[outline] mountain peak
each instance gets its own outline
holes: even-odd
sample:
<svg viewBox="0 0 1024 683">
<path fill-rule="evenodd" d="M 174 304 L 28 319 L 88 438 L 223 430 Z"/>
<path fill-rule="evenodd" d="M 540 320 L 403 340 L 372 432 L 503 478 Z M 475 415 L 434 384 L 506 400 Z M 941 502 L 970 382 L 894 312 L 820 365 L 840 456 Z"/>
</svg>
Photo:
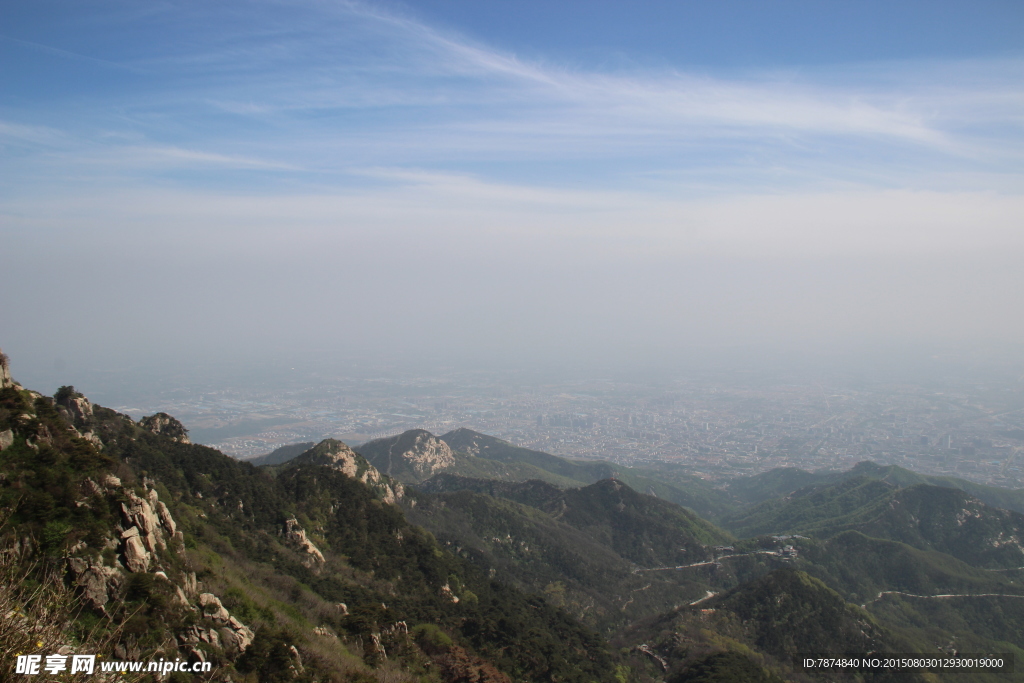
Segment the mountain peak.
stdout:
<svg viewBox="0 0 1024 683">
<path fill-rule="evenodd" d="M 350 448 L 347 444 L 335 439 L 325 439 L 309 450 L 293 459 L 289 463 L 290 467 L 305 464 L 327 467 L 366 484 L 379 493 L 386 503 L 394 503 L 404 496 L 404 488 L 384 475 L 361 455 Z"/>
<path fill-rule="evenodd" d="M 510 446 L 511 444 L 498 438 L 477 432 L 467 428 L 458 428 L 441 436 L 440 439 L 455 451 L 463 452 L 476 457 L 486 457 L 481 455 L 481 451 L 496 445 Z"/>
<path fill-rule="evenodd" d="M 396 436 L 372 441 L 359 447 L 359 452 L 379 469 L 390 476 L 410 480 L 420 480 L 428 478 L 455 465 L 456 459 L 452 450 L 447 443 L 426 430 L 413 429 Z"/>
<path fill-rule="evenodd" d="M 151 416 L 142 418 L 139 422 L 139 426 L 155 434 L 163 435 L 178 443 L 187 444 L 191 443 L 187 435 L 187 430 L 182 423 L 175 418 L 162 411 Z M 91 414 L 91 405 L 88 410 Z"/>
</svg>

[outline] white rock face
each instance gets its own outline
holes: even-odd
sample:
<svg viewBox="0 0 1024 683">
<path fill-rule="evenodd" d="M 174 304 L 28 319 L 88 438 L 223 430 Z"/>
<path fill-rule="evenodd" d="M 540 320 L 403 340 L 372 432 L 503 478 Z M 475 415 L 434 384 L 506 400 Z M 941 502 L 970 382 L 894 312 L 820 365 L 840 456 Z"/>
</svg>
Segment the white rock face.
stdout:
<svg viewBox="0 0 1024 683">
<path fill-rule="evenodd" d="M 100 438 L 94 432 L 90 431 L 86 431 L 81 437 L 94 445 L 98 449 L 102 449 L 104 444 Z"/>
<path fill-rule="evenodd" d="M 8 429 L 0 433 L 0 452 L 13 445 L 14 440 L 14 435 L 12 430 Z"/>
<path fill-rule="evenodd" d="M 76 584 L 82 588 L 82 596 L 87 604 L 94 609 L 105 612 L 105 605 L 109 602 L 111 594 L 115 593 L 122 580 L 122 574 L 118 569 L 104 566 L 96 561 L 79 558 L 69 558 L 68 562 L 70 571 Z"/>
<path fill-rule="evenodd" d="M 327 447 L 321 455 L 319 464 L 330 467 L 341 472 L 347 476 L 364 480 L 369 467 L 368 463 L 363 468 L 364 472 L 360 472 L 360 457 L 350 448 L 342 442 L 335 441 L 327 444 Z"/>
<path fill-rule="evenodd" d="M 207 630 L 196 630 L 194 637 L 205 642 L 222 645 L 229 654 L 240 654 L 253 642 L 254 632 L 236 618 L 231 616 L 218 597 L 211 593 L 204 593 L 199 596 L 199 602 L 203 615 L 212 620 L 219 629 L 215 631 L 211 629 Z"/>
<path fill-rule="evenodd" d="M 173 537 L 176 532 L 176 524 L 171 515 L 166 505 L 162 502 L 157 502 L 156 509 L 162 524 Z"/>
<path fill-rule="evenodd" d="M 84 397 L 75 397 L 68 400 L 66 406 L 76 420 L 87 420 L 93 416 L 93 408 L 91 402 Z"/>
<path fill-rule="evenodd" d="M 176 538 L 176 525 L 166 505 L 161 502 L 155 489 L 149 489 L 144 499 L 130 489 L 122 488 L 122 492 L 129 502 L 121 504 L 122 524 L 126 529 L 121 535 L 123 543 L 122 550 L 127 568 L 133 572 L 147 572 L 154 561 L 153 553 L 167 548 L 165 533 Z M 108 475 L 104 480 L 105 485 L 112 488 L 120 488 L 120 481 L 116 478 Z"/>
<path fill-rule="evenodd" d="M 421 432 L 414 437 L 412 446 L 403 452 L 399 456 L 409 464 L 419 477 L 428 478 L 437 472 L 453 466 L 455 462 L 455 457 L 448 444 L 427 432 Z"/>
<path fill-rule="evenodd" d="M 404 487 L 396 481 L 392 483 L 386 478 L 364 458 L 342 442 L 332 439 L 328 439 L 320 443 L 305 456 L 306 460 L 312 464 L 322 465 L 341 472 L 347 476 L 357 479 L 380 492 L 385 502 L 394 503 L 404 497 Z"/>
<path fill-rule="evenodd" d="M 164 539 L 159 519 L 153 508 L 151 501 L 138 497 L 131 489 L 126 489 L 125 494 L 129 502 L 126 504 L 122 503 L 122 513 L 126 526 L 136 526 L 140 532 L 141 540 L 147 550 L 152 552 L 158 548 L 166 548 L 166 543 Z M 156 491 L 150 491 L 149 499 L 154 500 L 156 495 Z"/>
<path fill-rule="evenodd" d="M 183 444 L 189 444 L 191 443 L 187 435 L 187 431 L 180 421 L 169 415 L 161 412 L 154 415 L 140 419 L 139 426 L 155 434 L 161 434 L 173 440 Z"/>
<path fill-rule="evenodd" d="M 84 557 L 68 557 L 68 571 L 73 583 L 78 586 L 84 603 L 101 612 L 105 612 L 105 606 L 118 595 L 118 590 L 127 573 L 146 573 L 152 571 L 155 576 L 172 584 L 174 591 L 172 602 L 190 611 L 200 613 L 205 622 L 191 626 L 176 635 L 176 642 L 190 655 L 202 656 L 202 651 L 188 646 L 203 643 L 222 648 L 230 658 L 241 654 L 253 643 L 255 633 L 230 613 L 213 593 L 199 593 L 199 585 L 194 572 L 187 572 L 176 582 L 159 563 L 158 549 L 165 548 L 167 535 L 180 540 L 182 536 L 167 506 L 159 500 L 157 490 L 150 488 L 140 497 L 133 489 L 124 487 L 118 478 L 108 474 L 99 484 L 87 478 L 81 487 L 87 495 L 123 496 L 128 502 L 121 504 L 122 519 L 119 527 L 124 529 L 112 539 L 107 547 L 120 548 L 124 562 L 112 567 L 103 566 L 103 559 Z M 154 486 L 152 481 L 143 479 L 144 486 Z"/>
<path fill-rule="evenodd" d="M 130 572 L 147 572 L 149 568 L 151 557 L 138 533 L 137 529 L 133 527 L 135 533 L 124 540 L 124 547 L 123 551 L 126 565 Z"/>
<path fill-rule="evenodd" d="M 253 631 L 233 617 L 230 617 L 228 626 L 220 630 L 225 650 L 230 654 L 240 654 L 246 650 L 248 646 L 252 644 L 255 635 Z"/>
<path fill-rule="evenodd" d="M 294 547 L 307 555 L 303 562 L 305 566 L 312 569 L 324 564 L 325 560 L 324 556 L 311 540 L 308 539 L 305 531 L 294 517 L 285 522 L 285 539 Z"/>
<path fill-rule="evenodd" d="M 228 610 L 224 608 L 219 598 L 211 593 L 204 593 L 199 596 L 199 603 L 204 615 L 210 618 L 219 625 L 224 625 L 228 624 L 230 617 Z"/>
</svg>

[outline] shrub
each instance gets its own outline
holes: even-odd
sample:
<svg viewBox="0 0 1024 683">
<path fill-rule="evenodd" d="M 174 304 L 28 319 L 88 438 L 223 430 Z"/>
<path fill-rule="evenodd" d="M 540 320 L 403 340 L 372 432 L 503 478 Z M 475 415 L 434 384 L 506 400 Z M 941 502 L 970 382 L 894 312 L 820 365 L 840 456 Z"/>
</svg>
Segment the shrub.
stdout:
<svg viewBox="0 0 1024 683">
<path fill-rule="evenodd" d="M 92 627 L 77 637 L 71 634 L 80 629 L 73 627 L 81 607 L 73 591 L 54 573 L 45 573 L 38 581 L 31 578 L 32 572 L 16 565 L 9 554 L 0 557 L 0 654 L 3 672 L 14 672 L 16 655 L 30 654 L 55 655 L 61 647 L 71 647 L 75 653 L 86 654 L 109 655 L 121 631 L 108 620 L 92 618 Z M 86 683 L 99 678 L 81 673 L 62 675 L 61 680 L 72 683 Z M 119 675 L 118 680 L 125 683 L 139 683 L 147 677 L 141 672 Z"/>
</svg>

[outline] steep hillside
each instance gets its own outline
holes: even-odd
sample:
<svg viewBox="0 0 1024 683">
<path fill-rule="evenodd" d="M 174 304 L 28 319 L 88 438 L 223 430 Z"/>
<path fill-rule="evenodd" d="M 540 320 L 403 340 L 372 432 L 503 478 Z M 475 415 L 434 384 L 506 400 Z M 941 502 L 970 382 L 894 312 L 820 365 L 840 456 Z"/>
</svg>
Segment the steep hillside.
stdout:
<svg viewBox="0 0 1024 683">
<path fill-rule="evenodd" d="M 740 505 L 753 505 L 773 498 L 787 496 L 796 491 L 810 486 L 832 484 L 851 478 L 865 477 L 882 481 L 904 488 L 921 484 L 961 490 L 991 506 L 1024 513 L 1024 490 L 1014 490 L 985 485 L 950 476 L 923 475 L 895 465 L 884 466 L 865 460 L 846 472 L 835 471 L 809 472 L 795 468 L 779 468 L 749 477 L 740 477 L 729 482 L 727 489 Z"/>
<path fill-rule="evenodd" d="M 483 459 L 506 463 L 525 463 L 544 471 L 585 484 L 589 484 L 604 479 L 615 478 L 638 491 L 663 498 L 707 516 L 714 516 L 724 513 L 728 508 L 724 494 L 700 479 L 682 475 L 666 476 L 661 472 L 638 468 L 618 466 L 604 461 L 574 461 L 545 453 L 515 446 L 499 439 L 463 428 L 447 433 L 440 438 L 450 445 L 453 451 L 465 453 Z"/>
<path fill-rule="evenodd" d="M 1024 594 L 1024 585 L 1002 572 L 980 569 L 941 552 L 921 550 L 900 542 L 870 537 L 855 531 L 845 531 L 825 541 L 802 540 L 793 542 L 799 547 L 799 560 L 796 566 L 822 580 L 849 601 L 858 604 L 869 604 L 876 600 L 881 593 L 894 591 L 920 595 L 959 594 Z"/>
<path fill-rule="evenodd" d="M 466 477 L 519 482 L 531 480 L 545 481 L 564 488 L 572 488 L 609 478 L 616 478 L 637 490 L 688 507 L 702 515 L 718 517 L 733 509 L 726 494 L 699 479 L 677 473 L 667 476 L 664 472 L 619 466 L 603 461 L 574 461 L 546 453 L 516 446 L 500 439 L 462 428 L 437 437 L 423 430 L 411 430 L 397 436 L 369 442 L 358 447 L 357 451 L 381 471 L 405 483 L 416 483 L 442 472 Z"/>
<path fill-rule="evenodd" d="M 184 428 L 169 415 L 138 422 L 92 404 L 67 386 L 56 401 L 9 385 L 0 390 L 0 433 L 9 433 L 0 454 L 0 505 L 8 518 L 2 545 L 29 571 L 66 573 L 87 609 L 78 628 L 66 633 L 70 649 L 98 627 L 110 634 L 108 656 L 125 658 L 178 657 L 211 662 L 225 674 L 256 680 L 342 680 L 382 676 L 389 680 L 574 681 L 609 680 L 614 667 L 606 646 L 595 635 L 544 600 L 528 596 L 440 546 L 431 535 L 408 522 L 396 504 L 402 488 L 339 442 L 322 442 L 275 475 L 188 441 Z"/>
<path fill-rule="evenodd" d="M 409 430 L 400 435 L 368 442 L 359 447 L 359 453 L 382 472 L 401 481 L 414 482 L 429 478 L 439 472 L 449 470 L 456 465 L 456 459 L 449 445 L 426 430 Z"/>
<path fill-rule="evenodd" d="M 731 519 L 745 533 L 773 532 L 739 540 L 683 507 L 611 477 L 570 486 L 455 476 L 459 463 L 522 472 L 547 467 L 595 476 L 609 463 L 574 463 L 463 431 L 442 439 L 417 431 L 366 449 L 372 460 L 336 440 L 324 440 L 282 463 L 260 468 L 192 443 L 184 425 L 163 412 L 135 422 L 64 386 L 51 398 L 20 388 L 0 367 L 0 602 L 1 666 L 11 666 L 27 632 L 62 652 L 92 651 L 109 659 L 180 659 L 217 669 L 216 681 L 331 683 L 641 683 L 728 680 L 924 680 L 918 672 L 809 675 L 793 666 L 797 652 L 1024 652 L 1024 574 L 1020 543 L 1024 516 L 994 508 L 956 489 L 919 484 L 902 488 L 886 477 L 847 476 L 764 502 Z M 941 672 L 926 680 L 1018 680 Z M 76 615 L 55 626 L 53 605 L 70 603 L 61 613 Z M 408 487 L 374 463 L 418 481 Z M 212 679 L 175 672 L 172 683 Z"/>
<path fill-rule="evenodd" d="M 797 533 L 825 538 L 847 530 L 857 530 L 869 536 L 899 541 L 917 548 L 942 552 L 979 567 L 1004 568 L 1024 566 L 1024 515 L 989 506 L 959 490 L 920 484 L 902 490 L 883 480 L 863 477 L 851 477 L 834 484 L 797 491 L 786 498 L 765 502 L 726 522 L 727 526 L 739 536 L 756 536 L 769 533 Z"/>
<path fill-rule="evenodd" d="M 822 582 L 802 572 L 786 567 L 695 605 L 686 606 L 629 630 L 617 644 L 632 646 L 634 650 L 647 655 L 648 671 L 662 669 L 670 681 L 684 681 L 706 669 L 710 653 L 732 653 L 726 656 L 738 660 L 730 664 L 730 669 L 753 669 L 757 680 L 777 676 L 790 680 L 815 680 L 795 666 L 794 654 L 855 653 L 913 651 L 913 644 L 883 626 L 868 612 L 845 601 Z M 894 680 L 885 673 L 855 675 L 829 672 L 824 680 L 893 680 L 917 681 L 926 679 L 916 672 L 906 671 Z"/>
<path fill-rule="evenodd" d="M 773 469 L 756 475 L 734 478 L 727 484 L 727 491 L 743 506 L 752 506 L 779 497 L 784 497 L 798 490 L 812 486 L 833 483 L 839 479 L 842 473 L 833 471 L 819 472 L 810 472 L 793 467 Z"/>
<path fill-rule="evenodd" d="M 807 533 L 825 532 L 840 526 L 848 526 L 880 514 L 880 509 L 897 489 L 886 482 L 863 477 L 845 479 L 835 484 L 807 487 L 782 498 L 772 499 L 744 511 L 723 521 L 725 526 L 741 537 L 746 537 L 777 533 Z"/>
<path fill-rule="evenodd" d="M 358 452 L 377 468 L 404 483 L 414 483 L 422 481 L 442 471 L 462 476 L 511 481 L 542 480 L 561 486 L 577 486 L 580 481 L 538 467 L 528 462 L 514 459 L 498 460 L 476 457 L 468 452 L 453 450 L 448 443 L 424 430 L 409 430 L 400 435 L 371 441 L 358 447 Z"/>
<path fill-rule="evenodd" d="M 469 479 L 447 475 L 440 475 L 421 485 L 428 492 L 469 490 L 515 501 L 544 511 L 554 519 L 578 529 L 614 551 L 620 556 L 642 567 L 673 566 L 711 559 L 713 546 L 727 544 L 733 538 L 684 508 L 648 495 L 641 494 L 611 478 L 582 488 L 562 490 L 542 482 L 511 483 Z"/>
<path fill-rule="evenodd" d="M 270 453 L 250 459 L 246 462 L 257 466 L 268 465 L 277 465 L 285 463 L 307 451 L 315 445 L 313 442 L 304 442 L 302 443 L 289 444 L 278 448 Z"/>
<path fill-rule="evenodd" d="M 510 501 L 468 491 L 418 496 L 415 507 L 409 510 L 410 519 L 430 530 L 443 543 L 454 551 L 493 573 L 497 579 L 513 582 L 528 592 L 543 595 L 550 603 L 563 609 L 590 626 L 606 632 L 623 626 L 636 618 L 656 613 L 704 594 L 699 574 L 691 575 L 690 581 L 670 582 L 663 572 L 653 577 L 635 572 L 633 564 L 587 534 L 539 510 Z"/>
</svg>

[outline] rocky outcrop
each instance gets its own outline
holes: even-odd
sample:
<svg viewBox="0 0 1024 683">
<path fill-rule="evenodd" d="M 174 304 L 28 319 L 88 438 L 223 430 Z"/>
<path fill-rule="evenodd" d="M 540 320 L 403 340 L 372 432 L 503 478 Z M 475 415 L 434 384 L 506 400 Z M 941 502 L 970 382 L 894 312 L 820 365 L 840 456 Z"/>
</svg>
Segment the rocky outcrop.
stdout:
<svg viewBox="0 0 1024 683">
<path fill-rule="evenodd" d="M 147 572 L 156 565 L 155 554 L 168 548 L 168 539 L 184 540 L 168 508 L 159 498 L 155 489 L 149 489 L 144 497 L 139 496 L 134 490 L 121 486 L 121 480 L 111 475 L 106 475 L 102 482 L 106 490 L 126 501 L 121 503 L 121 552 L 125 567 L 132 572 Z M 87 479 L 84 487 L 87 493 L 92 493 L 101 490 L 99 485 Z"/>
<path fill-rule="evenodd" d="M 10 374 L 9 359 L 7 355 L 3 353 L 2 349 L 0 349 L 0 389 L 14 384 Z"/>
<path fill-rule="evenodd" d="M 177 534 L 177 526 L 166 505 L 162 501 L 157 501 L 156 506 L 156 511 L 163 526 L 170 534 L 172 538 Z"/>
<path fill-rule="evenodd" d="M 416 430 L 402 434 L 403 438 L 395 445 L 401 448 L 397 456 L 407 462 L 419 477 L 424 479 L 433 476 L 436 472 L 449 468 L 455 464 L 455 457 L 450 447 L 431 433 L 423 430 Z"/>
<path fill-rule="evenodd" d="M 57 391 L 54 396 L 56 410 L 79 436 L 84 436 L 80 430 L 88 431 L 86 426 L 94 422 L 94 413 L 93 406 L 89 400 L 72 386 L 62 386 Z"/>
<path fill-rule="evenodd" d="M 460 600 L 454 593 L 451 589 L 449 584 L 445 583 L 440 590 L 442 597 L 454 603 L 458 603 Z"/>
<path fill-rule="evenodd" d="M 199 596 L 199 604 L 202 609 L 203 614 L 211 619 L 216 623 L 220 625 L 227 624 L 230 617 L 228 610 L 224 608 L 218 597 L 211 593 L 204 593 Z"/>
<path fill-rule="evenodd" d="M 140 533 L 138 527 L 133 527 L 122 533 L 121 537 L 124 542 L 122 552 L 126 566 L 130 572 L 147 572 L 150 566 L 151 560 L 151 556 L 140 537 Z"/>
<path fill-rule="evenodd" d="M 105 566 L 96 560 L 72 557 L 68 561 L 68 567 L 74 584 L 81 588 L 81 595 L 86 605 L 97 611 L 105 613 L 105 607 L 117 591 L 123 580 L 123 574 L 118 568 Z"/>
<path fill-rule="evenodd" d="M 65 398 L 58 404 L 67 410 L 73 423 L 78 424 L 90 420 L 93 416 L 93 407 L 90 401 L 82 395 Z"/>
<path fill-rule="evenodd" d="M 147 494 L 147 498 L 138 497 L 133 490 L 125 489 L 124 494 L 128 502 L 121 504 L 122 517 L 126 530 L 122 535 L 122 539 L 138 538 L 145 550 L 152 552 L 167 547 L 161 522 L 153 506 L 159 502 L 156 490 L 150 490 Z"/>
<path fill-rule="evenodd" d="M 226 656 L 233 658 L 245 651 L 254 640 L 254 631 L 229 613 L 217 596 L 211 593 L 200 593 L 195 572 L 183 572 L 176 584 L 160 566 L 160 552 L 168 547 L 168 539 L 182 541 L 182 535 L 168 507 L 161 501 L 155 489 L 149 487 L 142 496 L 131 488 L 123 486 L 119 478 L 108 474 L 98 483 L 88 478 L 82 483 L 82 491 L 88 496 L 104 496 L 121 500 L 121 522 L 115 529 L 119 534 L 107 547 L 120 548 L 121 561 L 107 567 L 99 557 L 72 557 L 68 559 L 68 571 L 72 583 L 78 587 L 84 603 L 97 612 L 105 613 L 109 604 L 119 598 L 121 588 L 127 576 L 133 573 L 150 573 L 156 579 L 170 583 L 173 590 L 170 600 L 180 607 L 200 614 L 200 620 L 177 635 L 177 644 L 188 658 L 205 661 L 201 643 L 222 649 Z M 300 528 L 294 535 L 304 540 L 305 534 Z M 143 486 L 152 486 L 153 482 L 144 478 Z M 322 562 L 324 557 L 309 542 Z"/>
<path fill-rule="evenodd" d="M 326 560 L 321 552 L 312 541 L 308 539 L 305 531 L 294 517 L 286 521 L 284 533 L 285 539 L 290 545 L 300 552 L 306 555 L 303 561 L 304 566 L 311 569 L 315 569 L 324 564 Z"/>
<path fill-rule="evenodd" d="M 456 463 L 456 457 L 447 443 L 425 430 L 413 429 L 396 436 L 369 442 L 359 447 L 359 451 L 378 469 L 388 475 L 409 482 L 418 482 L 429 478 L 439 472 L 453 467 Z"/>
<path fill-rule="evenodd" d="M 13 445 L 14 439 L 13 430 L 9 429 L 4 431 L 0 432 L 0 452 Z"/>
<path fill-rule="evenodd" d="M 165 436 L 178 443 L 187 444 L 191 443 L 187 435 L 187 429 L 183 426 L 181 422 L 166 413 L 161 412 L 148 417 L 143 417 L 137 425 L 155 434 L 159 434 Z"/>
<path fill-rule="evenodd" d="M 211 620 L 218 629 L 215 633 L 206 629 L 207 638 L 205 642 L 219 641 L 226 652 L 230 655 L 236 655 L 241 653 L 253 642 L 254 632 L 230 614 L 218 597 L 211 593 L 204 593 L 199 596 L 199 602 L 203 616 Z"/>
<path fill-rule="evenodd" d="M 383 475 L 363 457 L 339 440 L 326 439 L 291 462 L 298 464 L 305 463 L 327 467 L 333 469 L 362 482 L 377 492 L 386 503 L 394 503 L 403 498 L 404 490 L 401 484 Z"/>
</svg>

